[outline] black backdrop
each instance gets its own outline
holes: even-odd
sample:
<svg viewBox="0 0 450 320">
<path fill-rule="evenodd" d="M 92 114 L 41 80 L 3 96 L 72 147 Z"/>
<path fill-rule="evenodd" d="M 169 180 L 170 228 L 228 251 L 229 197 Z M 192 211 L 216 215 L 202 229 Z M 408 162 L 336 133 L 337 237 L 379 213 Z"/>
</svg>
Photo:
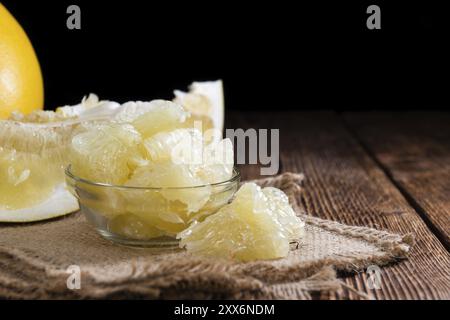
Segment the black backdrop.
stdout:
<svg viewBox="0 0 450 320">
<path fill-rule="evenodd" d="M 446 9 L 437 4 L 429 2 L 415 3 L 400 1 L 380 2 L 322 1 L 306 4 L 300 1 L 179 1 L 81 1 L 77 0 L 39 1 L 7 0 L 2 2 L 22 24 L 35 46 L 44 74 L 46 102 L 47 108 L 78 102 L 85 93 L 94 92 L 104 98 L 120 101 L 171 97 L 172 88 L 185 88 L 191 81 L 222 78 L 225 84 L 227 108 L 250 109 L 248 108 L 365 110 L 378 109 L 400 110 L 411 109 L 450 109 L 448 89 L 449 54 Z M 366 9 L 369 4 L 378 4 L 381 8 L 382 30 L 371 30 L 366 29 Z M 82 30 L 68 30 L 66 26 L 66 7 L 71 4 L 78 4 L 81 8 Z"/>
</svg>

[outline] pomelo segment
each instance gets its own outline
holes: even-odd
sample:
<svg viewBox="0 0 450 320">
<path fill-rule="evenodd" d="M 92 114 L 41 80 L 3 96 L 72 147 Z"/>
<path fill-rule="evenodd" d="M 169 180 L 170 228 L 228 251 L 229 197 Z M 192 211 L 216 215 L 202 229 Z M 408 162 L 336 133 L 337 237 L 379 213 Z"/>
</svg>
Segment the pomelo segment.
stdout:
<svg viewBox="0 0 450 320">
<path fill-rule="evenodd" d="M 78 210 L 79 208 L 76 198 L 66 189 L 64 184 L 60 184 L 54 188 L 50 194 L 45 200 L 21 209 L 4 209 L 0 208 L 0 222 L 30 222 L 49 219 L 65 215 Z"/>
<path fill-rule="evenodd" d="M 157 133 L 164 131 L 168 131 L 183 127 L 183 124 L 189 116 L 189 113 L 181 106 L 172 102 L 163 100 L 154 100 L 150 102 L 129 102 L 125 104 L 120 108 L 120 112 L 115 117 L 115 121 L 122 123 L 131 123 L 142 136 L 144 139 L 152 136 Z"/>
<path fill-rule="evenodd" d="M 50 196 L 54 189 L 56 184 L 62 180 L 61 168 L 55 165 L 50 159 L 52 155 L 41 155 L 30 153 L 18 152 L 15 150 L 6 150 L 0 147 L 0 209 L 7 209 L 14 210 L 28 207 L 43 201 Z"/>
<path fill-rule="evenodd" d="M 122 190 L 121 194 L 126 203 L 126 213 L 134 215 L 156 228 L 165 235 L 175 236 L 179 232 L 185 229 L 187 226 L 185 221 L 188 215 L 186 205 L 176 201 L 167 200 L 162 194 L 160 190 L 144 189 L 130 189 L 126 190 Z"/>
<path fill-rule="evenodd" d="M 304 224 L 285 201 L 281 190 L 275 192 L 272 188 L 266 191 L 253 183 L 246 183 L 238 190 L 232 203 L 223 207 L 216 213 L 208 217 L 202 222 L 196 222 L 187 229 L 178 234 L 177 238 L 181 239 L 180 246 L 185 248 L 190 252 L 203 255 L 235 259 L 241 261 L 248 261 L 262 259 L 274 259 L 287 256 L 289 249 L 289 242 L 301 236 Z M 275 201 L 276 205 L 270 205 Z"/>
<path fill-rule="evenodd" d="M 279 222 L 283 227 L 283 231 L 289 239 L 295 239 L 302 235 L 304 231 L 304 223 L 296 215 L 289 203 L 289 200 L 287 196 L 284 192 L 277 188 L 271 187 L 267 187 L 262 189 L 262 191 L 268 200 L 268 205 L 270 209 L 274 214 Z"/>
<path fill-rule="evenodd" d="M 12 210 L 25 209 L 38 204 L 51 196 L 57 185 L 63 183 L 64 179 L 63 167 L 67 160 L 67 153 L 68 137 L 73 130 L 72 126 L 49 127 L 45 125 L 23 123 L 1 119 L 0 124 L 0 210 Z"/>
<path fill-rule="evenodd" d="M 146 240 L 162 236 L 165 234 L 157 229 L 152 225 L 146 222 L 137 216 L 130 214 L 126 214 L 124 215 L 119 215 L 108 221 L 108 229 L 112 232 L 129 238 L 134 239 Z"/>
<path fill-rule="evenodd" d="M 89 94 L 88 96 L 84 97 L 78 105 L 57 107 L 56 111 L 42 110 L 36 110 L 28 114 L 23 114 L 19 112 L 13 112 L 10 116 L 9 120 L 31 123 L 54 123 L 57 125 L 62 125 L 73 122 L 78 123 L 85 121 L 100 120 L 110 119 L 112 117 L 117 113 L 121 105 L 115 102 L 109 101 L 100 101 L 98 97 L 94 94 Z"/>
<path fill-rule="evenodd" d="M 147 166 L 137 168 L 130 179 L 128 180 L 127 185 L 134 186 L 139 186 L 159 188 L 163 188 L 160 193 L 166 200 L 173 201 L 178 201 L 185 205 L 188 213 L 198 211 L 201 207 L 205 205 L 208 200 L 212 190 L 209 186 L 197 187 L 195 186 L 202 186 L 204 183 L 188 165 L 178 164 L 170 163 L 152 163 Z"/>
<path fill-rule="evenodd" d="M 202 161 L 203 141 L 202 133 L 195 129 L 177 129 L 172 131 L 158 133 L 144 141 L 144 145 L 148 159 L 153 162 L 156 163 L 170 162 L 178 164 L 190 164 L 195 165 L 196 163 L 201 164 Z"/>
<path fill-rule="evenodd" d="M 112 184 L 123 184 L 128 178 L 131 173 L 128 164 L 130 158 L 134 155 L 139 153 L 139 144 L 141 141 L 140 133 L 135 130 L 133 126 L 126 124 L 102 124 L 87 131 L 76 135 L 72 138 L 71 151 L 71 160 L 73 173 L 82 178 L 96 182 Z"/>
<path fill-rule="evenodd" d="M 206 146 L 203 151 L 203 162 L 198 168 L 198 176 L 204 181 L 208 183 L 217 183 L 229 180 L 232 177 L 234 164 L 234 152 L 232 143 L 230 139 L 226 138 L 218 142 L 213 142 Z"/>
</svg>

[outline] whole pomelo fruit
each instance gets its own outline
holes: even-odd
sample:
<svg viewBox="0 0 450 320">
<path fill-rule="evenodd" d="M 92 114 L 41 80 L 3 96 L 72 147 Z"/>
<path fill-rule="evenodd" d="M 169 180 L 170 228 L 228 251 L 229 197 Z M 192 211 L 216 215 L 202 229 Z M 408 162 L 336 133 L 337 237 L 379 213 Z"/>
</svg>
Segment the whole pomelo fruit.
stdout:
<svg viewBox="0 0 450 320">
<path fill-rule="evenodd" d="M 44 96 L 43 81 L 39 64 L 34 50 L 26 34 L 22 28 L 4 6 L 0 2 L 0 119 L 8 117 L 12 111 L 19 111 L 26 114 L 37 109 L 43 109 Z"/>
</svg>

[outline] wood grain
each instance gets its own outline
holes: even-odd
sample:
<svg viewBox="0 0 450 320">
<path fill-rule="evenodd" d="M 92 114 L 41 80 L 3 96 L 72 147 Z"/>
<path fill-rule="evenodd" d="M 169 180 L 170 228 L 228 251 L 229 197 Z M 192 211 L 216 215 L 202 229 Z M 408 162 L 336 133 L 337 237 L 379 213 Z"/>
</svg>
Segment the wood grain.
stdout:
<svg viewBox="0 0 450 320">
<path fill-rule="evenodd" d="M 391 182 L 386 175 L 345 128 L 334 113 L 265 113 L 255 112 L 244 114 L 231 114 L 228 118 L 227 127 L 280 128 L 281 171 L 304 172 L 306 177 L 304 192 L 301 201 L 303 207 L 309 214 L 353 225 L 366 226 L 403 234 L 414 233 L 417 241 L 408 260 L 382 269 L 381 290 L 370 290 L 367 285 L 367 277 L 364 272 L 354 275 L 342 275 L 346 284 L 376 299 L 450 299 L 450 255 L 416 212 L 408 203 L 400 192 Z M 339 292 L 321 295 L 321 299 L 359 299 L 360 297 L 347 289 L 343 289 Z M 244 170 L 244 177 L 255 178 L 258 172 Z"/>
<path fill-rule="evenodd" d="M 446 113 L 413 113 L 361 113 L 346 114 L 344 118 L 348 125 L 368 151 L 379 163 L 394 182 L 402 191 L 409 201 L 421 215 L 449 251 L 450 247 L 450 115 Z"/>
</svg>

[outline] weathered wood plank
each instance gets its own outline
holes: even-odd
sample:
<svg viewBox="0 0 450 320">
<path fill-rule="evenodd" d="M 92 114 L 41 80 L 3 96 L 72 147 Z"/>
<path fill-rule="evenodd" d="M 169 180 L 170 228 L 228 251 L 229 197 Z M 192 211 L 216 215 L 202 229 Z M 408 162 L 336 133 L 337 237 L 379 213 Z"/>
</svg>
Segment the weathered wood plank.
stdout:
<svg viewBox="0 0 450 320">
<path fill-rule="evenodd" d="M 280 128 L 282 171 L 304 172 L 306 177 L 304 193 L 301 200 L 304 209 L 310 214 L 352 225 L 367 226 L 404 234 L 413 232 L 417 242 L 408 260 L 382 269 L 381 290 L 372 290 L 367 288 L 367 275 L 363 273 L 344 277 L 346 284 L 366 293 L 372 298 L 381 299 L 435 299 L 450 298 L 450 255 L 399 191 L 389 180 L 384 173 L 340 123 L 339 119 L 332 113 L 254 113 L 230 115 L 228 127 Z M 349 290 L 344 289 L 336 294 L 325 294 L 320 298 L 333 299 L 356 299 L 360 297 Z M 253 172 L 248 176 L 255 177 Z"/>
<path fill-rule="evenodd" d="M 450 247 L 450 113 L 431 113 L 413 112 L 411 113 L 358 113 L 346 114 L 344 118 L 350 128 L 365 147 L 371 153 L 406 196 L 410 202 L 422 216 L 446 247 L 448 251 Z"/>
</svg>

